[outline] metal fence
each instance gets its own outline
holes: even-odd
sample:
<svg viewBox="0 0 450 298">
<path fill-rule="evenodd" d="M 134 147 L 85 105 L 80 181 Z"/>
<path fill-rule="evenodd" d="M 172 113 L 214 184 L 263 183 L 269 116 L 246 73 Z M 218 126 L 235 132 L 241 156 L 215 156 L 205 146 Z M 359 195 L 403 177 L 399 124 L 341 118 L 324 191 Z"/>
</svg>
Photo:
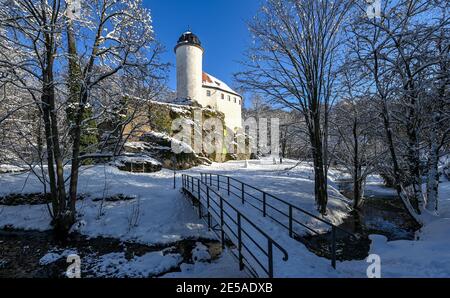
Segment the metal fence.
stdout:
<svg viewBox="0 0 450 298">
<path fill-rule="evenodd" d="M 298 232 L 299 228 L 304 228 L 309 232 L 316 235 L 320 234 L 321 232 L 301 221 L 301 217 L 316 220 L 330 227 L 331 231 L 330 252 L 331 250 L 331 266 L 336 269 L 336 231 L 340 231 L 352 238 L 356 239 L 355 235 L 307 211 L 292 204 L 273 195 L 232 177 L 224 175 L 209 173 L 201 173 L 201 181 L 206 184 L 218 190 L 225 190 L 229 196 L 233 196 L 240 200 L 242 204 L 246 204 L 260 211 L 263 217 L 268 217 L 281 226 L 286 229 L 290 237 L 298 240 L 302 237 Z"/>
<path fill-rule="evenodd" d="M 235 245 L 235 249 L 230 250 L 233 255 L 238 259 L 240 270 L 244 270 L 244 265 L 252 275 L 260 277 L 266 276 L 273 277 L 274 273 L 274 258 L 279 256 L 286 262 L 288 258 L 288 254 L 286 250 L 261 229 L 249 218 L 243 214 L 235 207 L 231 204 L 216 190 L 198 178 L 184 174 L 182 176 L 182 188 L 184 192 L 189 194 L 198 208 L 199 218 L 203 219 L 208 223 L 208 228 L 215 232 L 220 239 L 223 247 L 226 241 L 230 241 Z M 280 253 L 274 253 L 274 249 Z"/>
</svg>

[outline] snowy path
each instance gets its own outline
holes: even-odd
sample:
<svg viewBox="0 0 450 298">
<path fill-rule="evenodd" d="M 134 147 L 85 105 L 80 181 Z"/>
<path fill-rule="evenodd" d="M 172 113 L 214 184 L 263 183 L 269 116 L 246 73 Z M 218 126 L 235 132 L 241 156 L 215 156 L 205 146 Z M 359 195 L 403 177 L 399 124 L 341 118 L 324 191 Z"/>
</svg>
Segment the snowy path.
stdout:
<svg viewBox="0 0 450 298">
<path fill-rule="evenodd" d="M 241 236 L 243 247 L 242 252 L 246 260 L 259 276 L 263 277 L 267 275 L 264 271 L 264 261 L 267 260 L 266 250 L 268 240 L 265 236 L 266 234 L 274 241 L 287 251 L 289 257 L 287 261 L 283 261 L 283 254 L 281 250 L 273 248 L 274 277 L 317 277 L 322 276 L 336 277 L 340 275 L 331 267 L 329 260 L 317 256 L 311 252 L 302 244 L 294 239 L 290 238 L 286 230 L 270 219 L 262 217 L 257 210 L 247 205 L 242 205 L 241 201 L 235 198 L 226 196 L 223 192 L 219 194 L 226 202 L 223 206 L 224 212 L 228 216 L 224 216 L 225 232 L 230 240 L 237 246 L 238 244 L 238 226 L 236 225 L 238 214 L 237 210 L 249 220 L 241 220 L 243 226 Z M 197 185 L 198 181 L 194 178 L 193 183 L 187 183 L 187 187 L 193 195 L 198 196 L 198 186 L 200 186 L 201 199 L 203 207 L 209 206 L 209 211 L 216 223 L 220 223 L 220 198 L 211 186 L 208 192 L 208 196 L 206 196 L 207 186 L 204 184 Z M 258 230 L 262 230 L 265 234 L 264 235 Z M 209 205 L 207 200 L 209 196 Z"/>
</svg>

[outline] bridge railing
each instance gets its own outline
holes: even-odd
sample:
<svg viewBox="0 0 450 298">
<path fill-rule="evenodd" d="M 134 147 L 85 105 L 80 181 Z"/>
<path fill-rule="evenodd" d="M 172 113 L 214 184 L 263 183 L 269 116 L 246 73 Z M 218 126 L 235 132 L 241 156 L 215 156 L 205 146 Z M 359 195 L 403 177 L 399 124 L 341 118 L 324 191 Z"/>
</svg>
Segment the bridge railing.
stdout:
<svg viewBox="0 0 450 298">
<path fill-rule="evenodd" d="M 232 250 L 230 250 L 238 260 L 240 269 L 242 271 L 245 265 L 253 275 L 261 277 L 261 271 L 266 276 L 273 277 L 274 272 L 274 248 L 280 253 L 284 261 L 288 261 L 288 254 L 286 250 L 253 222 L 225 199 L 222 196 L 219 192 L 196 177 L 184 174 L 182 176 L 182 183 L 183 191 L 188 192 L 196 202 L 198 207 L 199 217 L 207 222 L 208 226 L 220 239 L 223 247 L 227 240 L 231 241 L 237 248 L 237 253 Z"/>
<path fill-rule="evenodd" d="M 240 200 L 243 204 L 247 204 L 260 211 L 263 217 L 268 217 L 281 226 L 286 229 L 290 237 L 299 240 L 301 236 L 298 232 L 298 227 L 303 228 L 315 235 L 318 235 L 322 232 L 301 221 L 301 217 L 311 218 L 331 228 L 331 239 L 330 243 L 331 259 L 331 266 L 336 269 L 336 232 L 340 231 L 353 238 L 357 238 L 353 234 L 310 212 L 292 204 L 280 198 L 241 181 L 235 178 L 229 176 L 211 173 L 201 173 L 201 181 L 208 185 L 217 189 L 218 191 L 225 190 L 229 196 L 233 196 Z"/>
</svg>

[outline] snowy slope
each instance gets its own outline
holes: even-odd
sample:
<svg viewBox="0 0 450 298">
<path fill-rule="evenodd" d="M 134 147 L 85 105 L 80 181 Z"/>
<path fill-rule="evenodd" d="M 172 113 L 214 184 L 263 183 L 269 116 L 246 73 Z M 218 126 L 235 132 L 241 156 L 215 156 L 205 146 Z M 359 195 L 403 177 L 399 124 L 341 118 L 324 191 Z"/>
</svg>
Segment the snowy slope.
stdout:
<svg viewBox="0 0 450 298">
<path fill-rule="evenodd" d="M 178 189 L 173 190 L 173 171 L 167 170 L 148 174 L 123 172 L 114 167 L 108 166 L 83 167 L 80 177 L 79 192 L 90 197 L 77 203 L 77 207 L 80 218 L 78 223 L 74 228 L 83 234 L 90 236 L 109 236 L 129 240 L 135 240 L 147 244 L 173 242 L 189 236 L 210 236 L 203 224 L 197 218 L 190 205 L 183 197 Z M 38 205 L 30 206 L 1 206 L 0 226 L 12 225 L 18 228 L 46 230 L 50 228 L 49 224 L 50 220 L 46 205 Z M 0 195 L 11 193 L 29 193 L 42 191 L 42 185 L 35 176 L 26 174 L 15 175 L 10 174 L 0 176 Z M 92 198 L 102 198 L 119 194 L 136 198 L 132 200 L 109 202 L 93 201 Z"/>
<path fill-rule="evenodd" d="M 283 164 L 273 164 L 272 159 L 266 159 L 249 161 L 246 169 L 244 161 L 230 161 L 226 163 L 215 163 L 211 166 L 200 166 L 192 170 L 193 173 L 208 172 L 219 174 L 228 175 L 276 196 L 292 204 L 319 216 L 319 214 L 316 209 L 314 195 L 314 176 L 312 167 L 306 164 L 297 165 L 297 161 L 284 159 Z M 330 180 L 328 192 L 328 215 L 324 218 L 335 224 L 341 223 L 351 209 L 348 201 L 337 189 Z"/>
</svg>

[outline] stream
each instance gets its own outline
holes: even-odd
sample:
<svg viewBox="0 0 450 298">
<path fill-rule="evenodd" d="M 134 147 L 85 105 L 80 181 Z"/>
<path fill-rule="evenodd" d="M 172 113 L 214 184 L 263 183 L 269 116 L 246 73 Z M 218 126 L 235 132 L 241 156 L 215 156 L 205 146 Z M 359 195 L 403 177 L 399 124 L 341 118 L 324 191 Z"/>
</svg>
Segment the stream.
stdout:
<svg viewBox="0 0 450 298">
<path fill-rule="evenodd" d="M 418 227 L 405 210 L 400 198 L 395 194 L 382 186 L 366 191 L 360 210 L 356 211 L 352 211 L 339 227 L 356 235 L 356 238 L 350 237 L 343 232 L 337 231 L 336 251 L 337 259 L 341 261 L 346 260 L 360 260 L 365 259 L 368 255 L 370 247 L 370 242 L 369 235 L 376 234 L 385 236 L 389 241 L 400 240 L 413 240 Z M 331 258 L 331 232 L 318 235 L 307 235 L 302 237 L 298 240 L 305 244 L 309 250 L 322 257 Z M 348 198 L 352 199 L 352 180 L 339 180 L 337 183 L 341 193 Z"/>
<path fill-rule="evenodd" d="M 160 273 L 147 277 L 158 277 L 167 273 L 180 271 L 180 264 L 185 263 L 193 263 L 192 251 L 198 241 L 207 247 L 212 261 L 220 256 L 222 250 L 219 241 L 201 238 L 191 239 L 184 239 L 176 242 L 160 245 L 148 245 L 132 242 L 121 241 L 115 238 L 101 237 L 90 238 L 76 233 L 71 233 L 66 241 L 57 240 L 51 231 L 23 230 L 6 228 L 0 230 L 0 278 L 64 278 L 67 267 L 66 257 L 62 257 L 47 264 L 40 264 L 40 259 L 50 251 L 75 251 L 80 257 L 82 262 L 81 273 L 82 277 L 99 277 L 93 265 L 83 260 L 95 260 L 106 254 L 115 253 L 123 253 L 127 260 L 153 252 L 172 253 L 180 254 L 181 258 L 180 263 Z M 100 277 L 109 277 L 107 274 Z M 111 277 L 115 277 L 113 271 Z"/>
</svg>

